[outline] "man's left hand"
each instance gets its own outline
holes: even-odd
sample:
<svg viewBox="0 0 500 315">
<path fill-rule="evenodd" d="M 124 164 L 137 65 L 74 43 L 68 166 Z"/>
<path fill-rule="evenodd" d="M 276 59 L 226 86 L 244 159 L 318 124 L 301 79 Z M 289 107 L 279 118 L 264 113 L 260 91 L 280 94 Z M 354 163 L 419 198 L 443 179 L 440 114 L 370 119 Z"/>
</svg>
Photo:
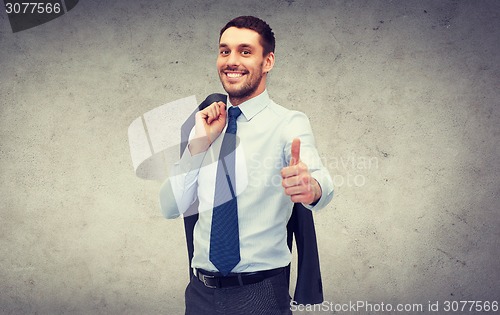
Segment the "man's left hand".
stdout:
<svg viewBox="0 0 500 315">
<path fill-rule="evenodd" d="M 291 158 L 289 167 L 284 167 L 281 171 L 282 181 L 282 185 L 285 189 L 285 194 L 290 196 L 293 203 L 313 204 L 318 201 L 322 194 L 320 185 L 318 183 L 311 175 L 306 164 L 300 161 L 300 139 L 297 138 L 293 140 L 291 148 Z"/>
</svg>

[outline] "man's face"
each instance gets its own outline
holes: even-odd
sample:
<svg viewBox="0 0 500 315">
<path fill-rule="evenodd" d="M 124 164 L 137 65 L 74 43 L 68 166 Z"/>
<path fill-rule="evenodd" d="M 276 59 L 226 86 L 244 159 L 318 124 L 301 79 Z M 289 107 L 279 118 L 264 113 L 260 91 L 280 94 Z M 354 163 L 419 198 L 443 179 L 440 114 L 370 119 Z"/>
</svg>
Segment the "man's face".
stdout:
<svg viewBox="0 0 500 315">
<path fill-rule="evenodd" d="M 265 73 L 271 69 L 274 59 L 273 52 L 263 57 L 263 48 L 259 41 L 260 35 L 256 32 L 252 30 L 233 27 L 229 27 L 222 35 L 220 39 L 219 50 L 219 54 L 217 60 L 217 67 L 222 85 L 232 100 L 238 100 L 240 103 L 262 93 L 265 89 Z"/>
</svg>

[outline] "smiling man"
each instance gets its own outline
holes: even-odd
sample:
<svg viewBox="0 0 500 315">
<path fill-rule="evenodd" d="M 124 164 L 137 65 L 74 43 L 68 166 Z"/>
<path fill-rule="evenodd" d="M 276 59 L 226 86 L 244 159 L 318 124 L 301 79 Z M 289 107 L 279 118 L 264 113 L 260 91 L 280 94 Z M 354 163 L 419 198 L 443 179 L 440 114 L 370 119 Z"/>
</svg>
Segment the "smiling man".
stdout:
<svg viewBox="0 0 500 315">
<path fill-rule="evenodd" d="M 198 199 L 199 218 L 194 228 L 194 253 L 191 263 L 194 274 L 185 292 L 186 314 L 291 314 L 288 281 L 285 269 L 291 262 L 291 254 L 287 244 L 287 224 L 291 216 L 294 203 L 301 203 L 311 211 L 325 207 L 334 195 L 331 177 L 319 158 L 308 118 L 301 112 L 289 110 L 271 101 L 266 88 L 266 80 L 275 63 L 275 35 L 266 22 L 252 16 L 242 16 L 232 20 L 221 29 L 217 62 L 218 75 L 228 96 L 227 104 L 215 102 L 197 113 L 189 143 L 180 160 L 175 166 L 177 176 L 169 178 L 161 187 L 160 202 L 163 213 L 167 218 L 177 217 Z M 174 199 L 165 198 L 168 190 L 173 191 Z M 210 161 L 215 155 L 217 163 Z"/>
</svg>

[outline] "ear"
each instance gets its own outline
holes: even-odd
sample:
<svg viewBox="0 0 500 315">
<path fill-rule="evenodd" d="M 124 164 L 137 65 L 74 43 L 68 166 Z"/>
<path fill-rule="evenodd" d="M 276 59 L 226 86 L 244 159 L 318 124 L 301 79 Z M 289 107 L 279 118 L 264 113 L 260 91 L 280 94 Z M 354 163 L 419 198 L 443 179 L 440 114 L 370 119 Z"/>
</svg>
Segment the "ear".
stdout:
<svg viewBox="0 0 500 315">
<path fill-rule="evenodd" d="M 273 52 L 269 52 L 265 58 L 264 59 L 263 68 L 263 72 L 267 73 L 268 72 L 273 68 L 275 61 L 275 56 Z"/>
</svg>

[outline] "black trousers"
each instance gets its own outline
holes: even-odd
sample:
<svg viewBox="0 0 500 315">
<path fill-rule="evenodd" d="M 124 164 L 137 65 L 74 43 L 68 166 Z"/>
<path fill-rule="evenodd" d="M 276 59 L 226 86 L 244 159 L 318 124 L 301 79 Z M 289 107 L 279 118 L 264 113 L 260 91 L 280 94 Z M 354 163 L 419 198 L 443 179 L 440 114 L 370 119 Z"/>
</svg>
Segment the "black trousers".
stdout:
<svg viewBox="0 0 500 315">
<path fill-rule="evenodd" d="M 259 315 L 291 315 L 290 304 L 291 299 L 289 294 L 287 281 L 285 272 L 284 271 L 279 274 L 254 284 L 224 288 L 208 288 L 199 280 L 193 276 L 187 287 L 185 293 L 186 315 L 250 315 L 254 314 Z"/>
</svg>

